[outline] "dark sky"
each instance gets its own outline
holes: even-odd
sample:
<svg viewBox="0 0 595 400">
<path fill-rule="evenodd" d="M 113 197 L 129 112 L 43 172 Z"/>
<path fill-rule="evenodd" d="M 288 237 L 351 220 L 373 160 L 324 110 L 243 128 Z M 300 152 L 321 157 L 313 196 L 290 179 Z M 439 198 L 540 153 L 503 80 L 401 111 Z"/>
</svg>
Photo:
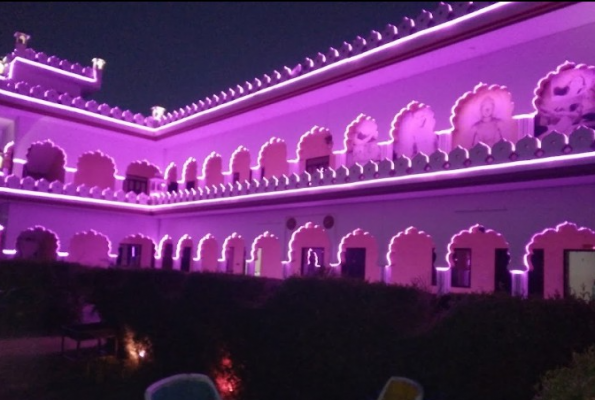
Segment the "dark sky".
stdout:
<svg viewBox="0 0 595 400">
<path fill-rule="evenodd" d="M 268 2 L 197 2 L 119 3 L 115 2 L 83 3 L 46 3 L 14 2 L 2 4 L 0 51 L 3 55 L 12 51 L 14 43 L 13 32 L 19 31 L 31 34 L 30 48 L 87 66 L 91 65 L 91 58 L 98 57 L 106 60 L 102 90 L 92 97 L 100 102 L 148 115 L 151 106 L 160 105 L 169 110 L 177 109 L 242 83 L 282 69 L 286 65 L 292 68 L 307 57 L 313 58 L 319 52 L 326 53 L 329 47 L 339 48 L 344 41 L 352 42 L 357 36 L 367 37 L 371 30 L 382 31 L 388 23 L 398 26 L 404 16 L 415 18 L 423 8 L 433 12 L 439 2 L 288 2 L 284 3 Z"/>
</svg>

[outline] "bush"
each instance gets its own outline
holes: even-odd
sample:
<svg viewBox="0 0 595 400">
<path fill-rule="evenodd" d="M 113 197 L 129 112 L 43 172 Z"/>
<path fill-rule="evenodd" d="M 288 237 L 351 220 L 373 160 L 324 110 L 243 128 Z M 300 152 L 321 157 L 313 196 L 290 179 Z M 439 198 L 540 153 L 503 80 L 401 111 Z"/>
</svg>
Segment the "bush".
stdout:
<svg viewBox="0 0 595 400">
<path fill-rule="evenodd" d="M 535 400 L 591 400 L 595 399 L 595 344 L 583 353 L 573 353 L 572 363 L 568 367 L 563 367 L 546 372 L 542 378 L 539 387 L 539 393 L 535 396 Z"/>
<path fill-rule="evenodd" d="M 83 299 L 77 288 L 76 275 L 85 268 L 75 264 L 61 263 L 43 263 L 12 260 L 0 262 L 0 335 L 46 334 L 56 332 L 60 326 L 77 321 L 80 315 Z"/>
<path fill-rule="evenodd" d="M 210 374 L 227 398 L 237 395 L 243 400 L 279 399 L 279 392 L 285 400 L 313 400 L 335 398 L 364 400 L 376 398 L 390 376 L 398 375 L 410 377 L 423 384 L 427 400 L 461 400 L 482 398 L 488 400 L 525 400 L 535 396 L 536 384 L 547 371 L 570 362 L 573 353 L 582 351 L 595 342 L 595 303 L 574 299 L 522 299 L 500 294 L 454 294 L 438 297 L 418 288 L 364 282 L 329 276 L 280 280 L 224 274 L 143 269 L 95 269 L 57 263 L 52 265 L 0 264 L 0 288 L 25 287 L 31 291 L 21 309 L 30 313 L 24 320 L 55 326 L 74 317 L 82 300 L 94 303 L 103 320 L 116 326 L 123 341 L 120 350 L 143 348 L 150 352 L 142 366 L 156 379 L 172 374 L 191 371 Z M 544 393 L 555 384 L 544 380 Z M 121 356 L 134 355 L 123 351 Z"/>
</svg>

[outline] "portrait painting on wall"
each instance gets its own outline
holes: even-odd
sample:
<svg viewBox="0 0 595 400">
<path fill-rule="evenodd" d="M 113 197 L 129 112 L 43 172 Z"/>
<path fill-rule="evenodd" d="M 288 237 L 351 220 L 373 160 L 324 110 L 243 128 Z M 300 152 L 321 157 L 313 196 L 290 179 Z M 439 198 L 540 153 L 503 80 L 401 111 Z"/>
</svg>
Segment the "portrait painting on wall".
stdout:
<svg viewBox="0 0 595 400">
<path fill-rule="evenodd" d="M 348 164 L 359 163 L 361 166 L 369 161 L 380 161 L 381 153 L 378 143 L 378 129 L 376 121 L 372 118 L 361 113 L 348 127 L 345 134 L 345 144 L 347 151 L 348 161 L 351 160 Z"/>
<path fill-rule="evenodd" d="M 496 143 L 503 139 L 513 143 L 517 142 L 517 126 L 513 118 L 514 105 L 511 94 L 504 86 L 479 84 L 475 88 L 458 99 L 453 110 L 452 121 L 453 128 L 452 137 L 452 147 L 460 146 L 469 149 L 479 143 L 483 143 L 491 147 Z"/>
<path fill-rule="evenodd" d="M 538 83 L 533 102 L 536 111 L 535 122 L 535 137 L 543 136 L 553 131 L 560 133 L 569 134 L 580 126 L 595 128 L 595 67 L 582 64 L 577 64 L 566 62 L 558 67 L 556 71 L 549 74 Z"/>
<path fill-rule="evenodd" d="M 393 140 L 393 151 L 394 157 L 405 156 L 412 159 L 416 154 L 421 153 L 429 155 L 435 152 L 438 148 L 438 137 L 435 132 L 435 127 L 436 123 L 433 111 L 430 106 L 416 101 L 410 103 L 396 115 L 393 121 L 391 131 L 391 136 Z"/>
</svg>

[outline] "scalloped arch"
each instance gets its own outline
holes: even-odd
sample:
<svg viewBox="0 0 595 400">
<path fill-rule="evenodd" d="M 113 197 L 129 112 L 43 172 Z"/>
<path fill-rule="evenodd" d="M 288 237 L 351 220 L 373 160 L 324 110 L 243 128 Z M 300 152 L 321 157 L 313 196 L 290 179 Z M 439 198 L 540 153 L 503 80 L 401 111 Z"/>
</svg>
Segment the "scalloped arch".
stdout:
<svg viewBox="0 0 595 400">
<path fill-rule="evenodd" d="M 260 149 L 258 159 L 258 164 L 262 172 L 264 172 L 261 177 L 262 178 L 280 177 L 288 174 L 289 168 L 287 159 L 288 155 L 287 150 L 287 146 L 284 140 L 272 136 Z"/>
<path fill-rule="evenodd" d="M 23 168 L 23 177 L 31 176 L 32 178 L 37 180 L 43 178 L 50 182 L 57 181 L 64 182 L 65 176 L 66 155 L 63 149 L 54 144 L 55 143 L 47 138 L 47 140 L 35 142 L 31 144 L 27 152 L 26 159 L 26 163 Z"/>
<path fill-rule="evenodd" d="M 480 82 L 473 90 L 464 94 L 458 99 L 453 107 L 451 115 L 452 133 L 452 147 L 460 146 L 469 149 L 481 141 L 490 147 L 501 139 L 505 139 L 513 143 L 517 143 L 517 124 L 513 119 L 514 105 L 511 94 L 505 86 L 497 85 L 488 85 Z"/>
<path fill-rule="evenodd" d="M 36 225 L 21 232 L 16 239 L 16 253 L 15 258 L 36 261 L 55 261 L 57 258 L 57 252 L 59 248 L 59 239 L 56 233 L 40 225 Z"/>
<path fill-rule="evenodd" d="M 398 156 L 402 155 L 412 159 L 419 152 L 429 155 L 435 152 L 438 148 L 438 137 L 435 132 L 435 128 L 436 122 L 433 111 L 429 105 L 416 101 L 411 101 L 407 106 L 399 111 L 395 116 L 391 124 L 390 137 L 393 142 L 393 151 Z"/>
<path fill-rule="evenodd" d="M 593 66 L 566 61 L 537 82 L 532 103 L 536 112 L 535 123 L 535 136 L 539 137 L 544 136 L 554 131 L 568 135 L 581 125 L 591 128 L 595 128 L 595 121 L 593 117 L 595 110 L 595 67 Z"/>
<path fill-rule="evenodd" d="M 111 249 L 111 243 L 107 236 L 101 233 L 91 229 L 91 230 L 76 233 L 71 239 L 69 244 L 67 261 L 90 266 L 107 267 L 111 264 L 109 256 Z"/>
<path fill-rule="evenodd" d="M 115 181 L 116 167 L 113 158 L 105 154 L 99 150 L 84 153 L 80 156 L 77 162 L 77 169 L 74 175 L 74 184 L 78 186 L 83 184 L 89 187 L 98 187 L 101 189 L 106 189 L 108 188 L 114 190 L 115 186 Z"/>
</svg>

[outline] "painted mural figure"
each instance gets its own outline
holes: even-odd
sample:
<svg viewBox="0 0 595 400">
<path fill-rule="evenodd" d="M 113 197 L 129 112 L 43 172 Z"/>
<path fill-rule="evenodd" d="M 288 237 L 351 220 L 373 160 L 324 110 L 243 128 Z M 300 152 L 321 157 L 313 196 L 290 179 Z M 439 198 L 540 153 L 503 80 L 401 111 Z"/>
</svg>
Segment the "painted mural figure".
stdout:
<svg viewBox="0 0 595 400">
<path fill-rule="evenodd" d="M 378 132 L 376 122 L 369 120 L 364 120 L 358 124 L 356 131 L 352 139 L 353 145 L 353 161 L 360 164 L 364 164 L 371 160 L 376 161 L 380 159 L 380 149 L 377 142 Z"/>
<path fill-rule="evenodd" d="M 472 143 L 472 147 L 478 143 L 481 142 L 491 147 L 497 142 L 503 139 L 502 128 L 502 120 L 494 115 L 495 107 L 495 100 L 490 96 L 486 96 L 482 101 L 480 105 L 480 120 L 473 124 L 471 131 L 473 136 Z"/>
<path fill-rule="evenodd" d="M 418 153 L 431 154 L 438 149 L 438 138 L 435 132 L 435 127 L 436 123 L 433 111 L 429 106 L 419 102 L 413 101 L 405 108 L 401 110 L 394 120 L 391 135 L 395 143 L 393 150 L 394 156 L 404 156 L 412 158 Z"/>
<path fill-rule="evenodd" d="M 411 157 L 412 157 L 421 152 L 429 154 L 437 149 L 437 138 L 434 133 L 435 123 L 434 115 L 429 107 L 423 107 L 414 112 L 412 117 L 413 119 L 413 126 L 417 128 L 410 132 L 412 142 L 411 147 Z M 433 138 L 432 141 L 428 142 L 428 138 Z"/>
<path fill-rule="evenodd" d="M 574 68 L 562 71 L 555 75 L 547 81 L 536 103 L 538 110 L 535 135 L 539 136 L 554 131 L 561 133 L 569 134 L 580 125 L 595 128 L 595 77 L 593 71 L 589 69 L 578 69 Z"/>
</svg>

